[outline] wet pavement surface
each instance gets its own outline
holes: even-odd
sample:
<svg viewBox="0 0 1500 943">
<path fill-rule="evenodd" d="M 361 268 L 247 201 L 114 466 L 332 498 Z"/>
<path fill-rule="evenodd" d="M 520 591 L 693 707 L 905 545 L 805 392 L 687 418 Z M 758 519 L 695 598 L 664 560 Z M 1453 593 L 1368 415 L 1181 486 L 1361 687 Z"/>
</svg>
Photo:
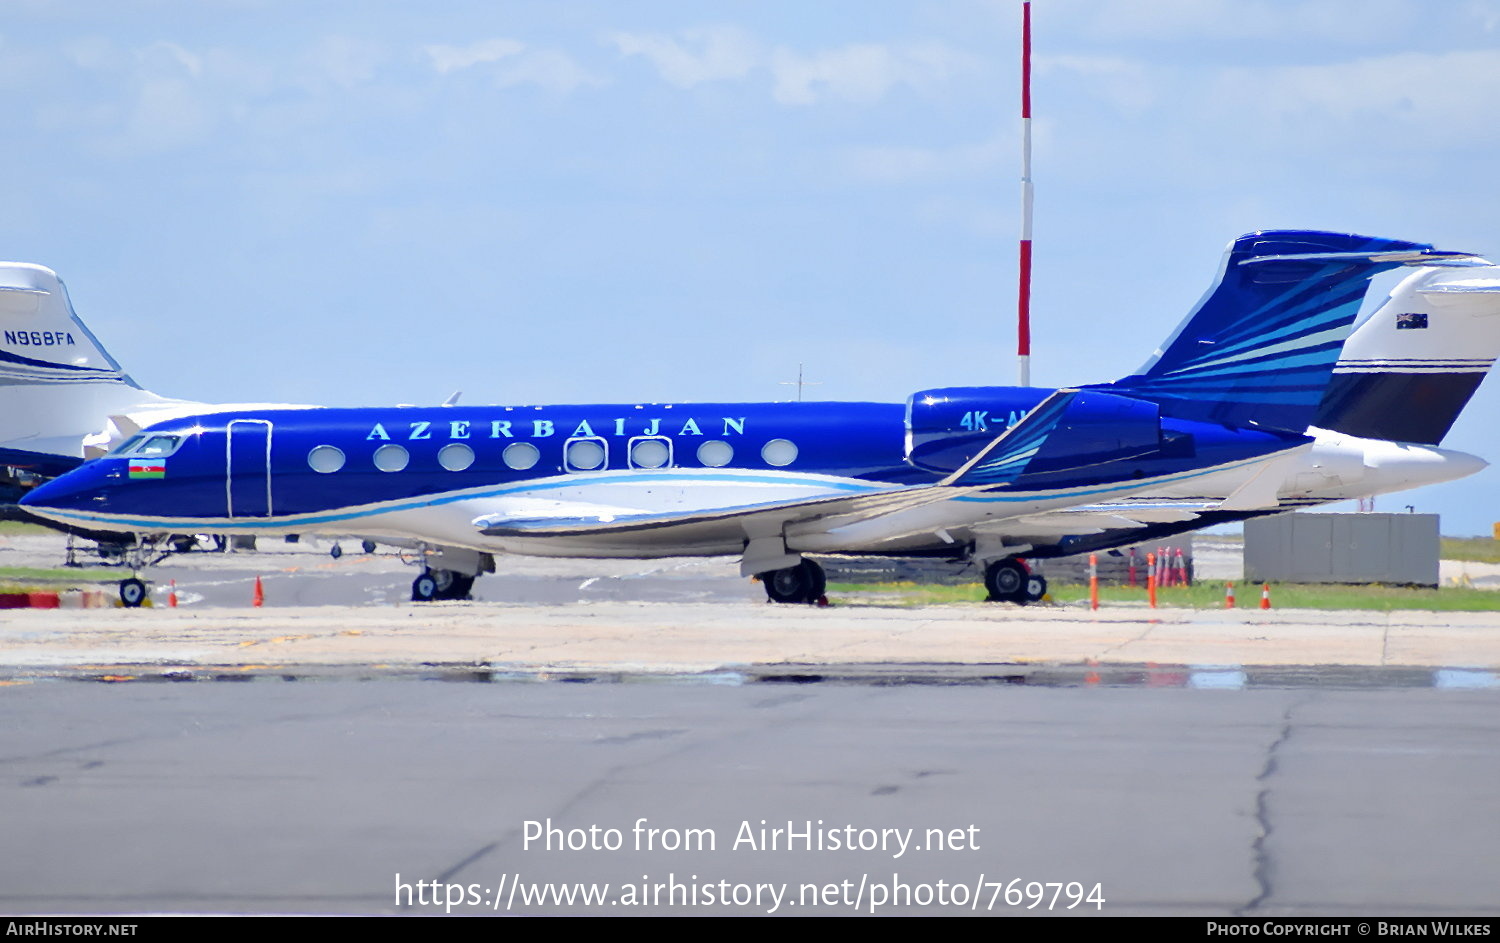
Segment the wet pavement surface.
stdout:
<svg viewBox="0 0 1500 943">
<path fill-rule="evenodd" d="M 1069 914 L 1275 916 L 1500 914 L 1500 679 L 1500 621 L 1493 614 L 1101 611 L 963 605 L 925 608 L 770 606 L 723 561 L 532 561 L 480 582 L 482 601 L 412 607 L 403 600 L 412 573 L 395 557 L 293 552 L 188 556 L 178 562 L 180 609 L 7 611 L 0 620 L 0 857 L 0 911 L 11 913 Z M 266 584 L 267 608 L 247 605 L 256 575 Z"/>
</svg>

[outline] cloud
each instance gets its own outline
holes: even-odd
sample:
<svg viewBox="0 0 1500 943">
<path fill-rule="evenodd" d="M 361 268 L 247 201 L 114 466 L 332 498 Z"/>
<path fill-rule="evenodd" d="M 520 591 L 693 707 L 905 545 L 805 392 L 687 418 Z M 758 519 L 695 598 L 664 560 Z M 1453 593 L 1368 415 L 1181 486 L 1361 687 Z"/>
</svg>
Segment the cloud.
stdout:
<svg viewBox="0 0 1500 943">
<path fill-rule="evenodd" d="M 1388 151 L 1492 146 L 1500 135 L 1489 104 L 1500 97 L 1500 50 L 1469 50 L 1441 53 L 1403 53 L 1324 65 L 1265 68 L 1235 68 L 1222 70 L 1211 87 L 1219 108 L 1229 111 L 1240 121 L 1260 121 L 1272 129 L 1294 123 L 1301 133 Z"/>
<path fill-rule="evenodd" d="M 370 81 L 386 57 L 383 47 L 379 44 L 366 40 L 343 36 L 328 36 L 319 41 L 310 53 L 311 59 L 317 68 L 341 87 L 351 88 Z"/>
<path fill-rule="evenodd" d="M 756 38 L 740 27 L 722 25 L 681 30 L 674 34 L 619 32 L 606 38 L 624 56 L 640 56 L 648 60 L 666 82 L 684 89 L 715 81 L 741 80 L 764 68 L 771 75 L 773 100 L 786 105 L 807 105 L 835 101 L 869 104 L 878 101 L 899 85 L 924 90 L 979 69 L 978 59 L 937 42 L 897 44 L 868 43 L 804 53 L 780 45 L 768 52 Z"/>
<path fill-rule="evenodd" d="M 847 152 L 845 163 L 850 173 L 857 178 L 880 183 L 897 183 L 920 179 L 950 178 L 992 172 L 1009 160 L 1014 163 L 1019 153 L 1015 136 L 997 135 L 979 143 L 949 148 L 906 146 L 884 146 L 855 148 Z"/>
<path fill-rule="evenodd" d="M 492 67 L 498 86 L 507 87 L 529 84 L 565 94 L 583 85 L 601 85 L 604 80 L 592 74 L 571 57 L 561 51 L 548 49 L 534 49 L 519 41 L 506 38 L 491 38 L 464 46 L 428 45 L 422 48 L 436 71 L 446 74 L 481 66 Z"/>
<path fill-rule="evenodd" d="M 158 41 L 137 52 L 138 59 L 145 64 L 163 63 L 172 64 L 194 77 L 201 75 L 203 63 L 201 57 L 189 52 L 177 44 L 166 41 Z"/>
<path fill-rule="evenodd" d="M 640 55 L 649 60 L 666 81 L 683 88 L 690 88 L 702 82 L 743 78 L 758 64 L 762 56 L 756 41 L 744 30 L 731 26 L 713 26 L 681 30 L 675 38 L 660 34 L 638 33 L 614 33 L 607 38 L 624 56 Z"/>
<path fill-rule="evenodd" d="M 1034 61 L 1038 81 L 1057 73 L 1070 73 L 1094 84 L 1098 95 L 1115 106 L 1135 110 L 1143 109 L 1155 103 L 1158 97 L 1157 83 L 1147 63 L 1121 57 L 1074 55 L 1037 56 Z"/>
<path fill-rule="evenodd" d="M 566 94 L 583 85 L 603 85 L 604 80 L 587 71 L 572 58 L 560 51 L 544 49 L 526 52 L 512 63 L 500 69 L 497 75 L 497 83 L 502 87 L 531 84 L 556 92 Z"/>
<path fill-rule="evenodd" d="M 444 74 L 484 63 L 495 62 L 507 57 L 516 55 L 526 48 L 522 42 L 505 38 L 493 38 L 475 42 L 465 46 L 437 45 L 427 45 L 422 48 L 437 71 Z"/>
<path fill-rule="evenodd" d="M 770 64 L 774 81 L 772 94 L 776 101 L 784 104 L 807 105 L 829 100 L 869 103 L 879 100 L 900 84 L 924 90 L 979 68 L 975 58 L 937 43 L 903 45 L 857 44 L 805 55 L 780 47 L 773 51 Z"/>
<path fill-rule="evenodd" d="M 1303 3 L 1284 0 L 1154 0 L 1146 4 L 1136 0 L 1064 0 L 1047 4 L 1038 14 L 1054 22 L 1066 22 L 1082 33 L 1115 41 L 1142 39 L 1168 42 L 1251 39 L 1273 39 L 1284 43 L 1312 40 L 1324 43 L 1350 44 L 1399 39 L 1423 22 L 1424 4 L 1413 4 L 1404 0 L 1361 0 L 1338 2 Z"/>
</svg>

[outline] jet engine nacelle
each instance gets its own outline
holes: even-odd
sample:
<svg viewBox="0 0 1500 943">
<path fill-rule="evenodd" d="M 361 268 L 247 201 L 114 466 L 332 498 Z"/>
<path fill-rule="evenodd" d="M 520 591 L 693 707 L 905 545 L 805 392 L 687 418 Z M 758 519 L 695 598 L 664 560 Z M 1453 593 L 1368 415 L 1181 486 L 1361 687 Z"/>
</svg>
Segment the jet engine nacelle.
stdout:
<svg viewBox="0 0 1500 943">
<path fill-rule="evenodd" d="M 1304 436 L 1163 416 L 1159 405 L 1147 400 L 1089 389 L 1066 391 L 1066 401 L 1051 400 L 1060 413 L 1050 419 L 1044 432 L 1006 445 L 1012 485 L 1045 489 L 1151 477 L 1219 465 L 1225 466 L 1312 441 Z M 1025 388 L 948 388 L 918 392 L 908 402 L 907 462 L 940 475 L 957 470 L 1038 405 L 1044 392 Z"/>
<path fill-rule="evenodd" d="M 1045 392 L 1024 388 L 948 388 L 922 391 L 909 398 L 907 413 L 908 438 L 906 458 L 914 466 L 944 474 L 956 470 L 1038 404 Z M 1164 445 L 1159 407 L 1149 402 L 1096 391 L 1078 392 L 1051 433 L 1037 445 L 1036 454 L 1026 469 L 1028 475 L 1057 473 L 1159 453 Z"/>
</svg>

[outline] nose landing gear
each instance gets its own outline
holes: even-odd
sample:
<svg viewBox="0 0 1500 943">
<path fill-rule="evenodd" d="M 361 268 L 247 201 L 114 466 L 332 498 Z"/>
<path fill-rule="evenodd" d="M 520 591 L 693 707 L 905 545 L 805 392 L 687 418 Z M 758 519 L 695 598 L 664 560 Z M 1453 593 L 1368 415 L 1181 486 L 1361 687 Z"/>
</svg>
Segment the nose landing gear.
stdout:
<svg viewBox="0 0 1500 943">
<path fill-rule="evenodd" d="M 136 608 L 141 606 L 147 595 L 147 586 L 142 580 L 132 577 L 121 581 L 118 588 L 119 596 L 122 605 L 127 608 Z"/>
</svg>

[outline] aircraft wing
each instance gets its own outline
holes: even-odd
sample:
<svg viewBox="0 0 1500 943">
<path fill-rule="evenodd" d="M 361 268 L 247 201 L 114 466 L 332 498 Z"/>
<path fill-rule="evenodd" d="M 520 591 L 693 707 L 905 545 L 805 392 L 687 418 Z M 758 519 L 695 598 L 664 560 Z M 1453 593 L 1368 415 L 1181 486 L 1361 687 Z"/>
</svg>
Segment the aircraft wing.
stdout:
<svg viewBox="0 0 1500 943">
<path fill-rule="evenodd" d="M 487 515 L 472 522 L 487 537 L 593 537 L 609 535 L 634 535 L 666 528 L 707 533 L 724 524 L 750 524 L 773 521 L 780 523 L 846 515 L 871 517 L 947 499 L 953 494 L 937 485 L 886 487 L 856 495 L 843 494 L 706 509 L 691 512 L 637 513 L 622 514 L 603 509 L 598 513 L 519 517 Z"/>
<path fill-rule="evenodd" d="M 673 541 L 708 542 L 779 531 L 788 524 L 828 519 L 867 520 L 972 493 L 1003 487 L 1027 468 L 1078 392 L 1066 389 L 1050 395 L 1018 423 L 1004 431 L 969 462 L 938 483 L 922 485 L 872 485 L 860 494 L 836 493 L 786 500 L 663 512 L 641 512 L 601 507 L 598 512 L 580 513 L 576 504 L 555 514 L 484 515 L 472 522 L 484 536 L 503 538 L 633 538 L 647 532 L 671 529 Z"/>
</svg>

